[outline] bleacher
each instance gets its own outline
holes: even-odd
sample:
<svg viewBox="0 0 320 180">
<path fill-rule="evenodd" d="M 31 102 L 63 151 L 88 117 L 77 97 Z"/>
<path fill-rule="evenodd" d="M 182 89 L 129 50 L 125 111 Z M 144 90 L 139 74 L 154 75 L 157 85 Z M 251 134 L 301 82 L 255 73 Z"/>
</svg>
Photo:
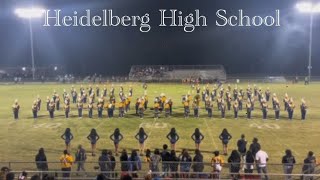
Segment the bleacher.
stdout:
<svg viewBox="0 0 320 180">
<path fill-rule="evenodd" d="M 201 81 L 226 81 L 227 76 L 226 75 L 226 71 L 222 65 L 170 65 L 166 66 L 162 65 L 149 65 L 151 66 L 143 65 L 136 66 L 132 66 L 129 75 L 129 79 L 135 81 L 181 81 L 187 79 L 191 80 L 194 79 L 201 79 Z"/>
</svg>

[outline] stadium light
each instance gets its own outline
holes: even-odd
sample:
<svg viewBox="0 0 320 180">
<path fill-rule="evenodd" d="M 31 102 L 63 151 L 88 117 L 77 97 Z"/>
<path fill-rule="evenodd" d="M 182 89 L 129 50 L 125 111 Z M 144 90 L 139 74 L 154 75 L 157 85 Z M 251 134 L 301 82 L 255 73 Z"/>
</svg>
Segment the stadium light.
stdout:
<svg viewBox="0 0 320 180">
<path fill-rule="evenodd" d="M 29 21 L 29 27 L 30 37 L 31 51 L 32 69 L 32 77 L 34 81 L 35 79 L 35 71 L 34 54 L 33 37 L 32 25 L 31 20 L 33 19 L 42 17 L 45 11 L 44 9 L 35 7 L 30 7 L 32 8 L 19 8 L 15 9 L 14 13 L 19 17 L 24 19 L 28 19 Z"/>
<path fill-rule="evenodd" d="M 307 13 L 310 14 L 310 23 L 309 40 L 309 49 L 308 66 L 308 80 L 310 83 L 311 79 L 311 75 L 312 63 L 311 65 L 312 57 L 312 46 L 313 28 L 313 18 L 314 14 L 319 13 L 320 13 L 320 2 L 316 3 L 308 2 L 301 2 L 296 4 L 296 8 L 297 8 L 299 12 L 303 13 Z"/>
<path fill-rule="evenodd" d="M 22 67 L 22 71 L 26 71 L 26 67 Z"/>
<path fill-rule="evenodd" d="M 54 71 L 57 71 L 58 69 L 58 67 L 56 65 L 54 68 Z"/>
</svg>

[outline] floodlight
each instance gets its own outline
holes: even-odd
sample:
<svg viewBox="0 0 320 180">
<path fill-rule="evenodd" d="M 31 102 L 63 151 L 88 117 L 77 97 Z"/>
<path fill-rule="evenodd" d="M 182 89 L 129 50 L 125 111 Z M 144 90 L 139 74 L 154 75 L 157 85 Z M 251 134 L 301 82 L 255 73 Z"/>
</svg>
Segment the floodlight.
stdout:
<svg viewBox="0 0 320 180">
<path fill-rule="evenodd" d="M 58 69 L 58 67 L 56 65 L 54 68 L 54 71 L 57 71 Z"/>
<path fill-rule="evenodd" d="M 41 8 L 31 7 L 33 8 L 17 8 L 14 12 L 18 17 L 23 18 L 39 18 L 44 14 L 45 10 Z"/>
<path fill-rule="evenodd" d="M 311 2 L 301 2 L 296 4 L 296 8 L 301 12 L 306 13 L 320 13 L 320 3 L 315 3 L 315 4 Z"/>
<path fill-rule="evenodd" d="M 22 71 L 26 71 L 26 67 L 22 67 Z"/>
</svg>

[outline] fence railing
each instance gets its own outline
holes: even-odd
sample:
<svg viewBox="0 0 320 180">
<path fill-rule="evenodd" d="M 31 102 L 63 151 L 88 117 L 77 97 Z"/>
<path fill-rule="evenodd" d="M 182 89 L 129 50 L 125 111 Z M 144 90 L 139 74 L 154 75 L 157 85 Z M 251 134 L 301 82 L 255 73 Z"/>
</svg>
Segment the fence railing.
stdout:
<svg viewBox="0 0 320 180">
<path fill-rule="evenodd" d="M 214 166 L 210 163 L 206 162 L 202 163 L 192 162 L 161 162 L 157 163 L 149 162 L 141 162 L 141 163 L 126 161 L 119 162 L 121 161 L 110 162 L 112 161 L 96 162 L 89 161 L 87 162 L 77 162 L 73 163 L 71 171 L 67 172 L 61 170 L 61 162 L 48 162 L 48 170 L 42 171 L 38 169 L 35 162 L 0 162 L 0 167 L 8 167 L 13 173 L 18 174 L 24 171 L 28 173 L 30 177 L 35 174 L 41 174 L 39 175 L 47 174 L 54 176 L 58 179 L 62 177 L 64 173 L 69 173 L 72 179 L 91 179 L 101 173 L 110 179 L 118 179 L 122 176 L 127 174 L 131 176 L 142 178 L 147 175 L 151 175 L 153 177 L 168 177 L 176 179 L 214 179 L 218 177 L 221 179 L 228 179 L 232 176 L 236 176 L 240 179 L 260 179 L 260 177 L 265 175 L 258 172 L 259 165 L 255 164 L 238 163 L 226 163 L 222 165 L 222 169 L 220 172 L 215 170 Z M 306 179 L 311 177 L 315 179 L 320 178 L 319 167 L 314 164 L 296 164 L 292 166 L 292 171 L 288 171 L 288 166 L 283 164 L 267 164 L 267 171 L 266 175 L 271 179 L 284 179 L 289 176 L 293 179 Z M 84 170 L 78 171 L 79 164 L 84 164 Z M 104 168 L 101 171 L 101 166 Z M 289 174 L 286 172 L 292 172 Z"/>
</svg>

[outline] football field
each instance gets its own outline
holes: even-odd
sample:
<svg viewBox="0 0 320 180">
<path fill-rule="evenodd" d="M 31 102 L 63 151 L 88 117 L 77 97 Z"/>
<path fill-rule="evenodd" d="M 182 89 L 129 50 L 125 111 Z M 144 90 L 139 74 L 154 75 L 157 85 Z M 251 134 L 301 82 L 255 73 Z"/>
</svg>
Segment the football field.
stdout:
<svg viewBox="0 0 320 180">
<path fill-rule="evenodd" d="M 59 94 L 62 102 L 63 88 L 70 92 L 72 84 L 34 84 L 0 85 L 0 162 L 14 161 L 34 162 L 34 158 L 41 146 L 45 149 L 48 161 L 57 161 L 65 147 L 64 141 L 60 137 L 68 126 L 75 137 L 71 143 L 72 149 L 71 154 L 75 153 L 78 144 L 82 144 L 87 151 L 91 151 L 90 143 L 86 138 L 92 128 L 96 128 L 101 139 L 97 143 L 98 154 L 104 149 L 114 150 L 113 142 L 109 138 L 115 128 L 119 128 L 125 139 L 120 144 L 120 148 L 129 150 L 138 149 L 138 142 L 134 137 L 140 127 L 144 127 L 149 137 L 146 143 L 146 149 L 162 148 L 163 143 L 170 144 L 166 137 L 172 127 L 175 127 L 180 138 L 176 146 L 178 156 L 183 148 L 188 149 L 193 157 L 195 146 L 191 138 L 195 128 L 199 128 L 201 132 L 205 137 L 200 147 L 206 161 L 210 162 L 215 150 L 222 152 L 222 144 L 218 137 L 223 128 L 227 128 L 229 132 L 233 137 L 229 144 L 229 153 L 236 148 L 236 143 L 241 134 L 245 134 L 249 147 L 253 137 L 257 137 L 262 147 L 269 155 L 269 163 L 280 163 L 286 149 L 291 149 L 298 163 L 302 163 L 309 150 L 313 150 L 317 158 L 320 151 L 319 142 L 319 132 L 320 122 L 318 118 L 320 113 L 319 96 L 320 84 L 313 84 L 306 86 L 302 84 L 256 84 L 264 90 L 269 86 L 271 93 L 276 93 L 281 103 L 280 121 L 275 121 L 271 101 L 268 102 L 269 106 L 268 120 L 262 120 L 262 112 L 256 100 L 252 120 L 246 120 L 246 110 L 240 111 L 238 120 L 233 118 L 233 110 L 226 112 L 226 119 L 221 119 L 220 112 L 218 112 L 216 103 L 214 103 L 214 117 L 210 120 L 201 102 L 200 119 L 192 118 L 193 113 L 191 109 L 190 118 L 184 120 L 181 96 L 192 92 L 190 85 L 178 84 L 148 84 L 149 107 L 153 107 L 153 98 L 164 93 L 173 100 L 173 116 L 165 119 L 162 113 L 159 119 L 153 119 L 153 110 L 147 109 L 143 119 L 138 118 L 135 114 L 134 106 L 136 98 L 143 95 L 142 83 L 124 83 L 123 87 L 126 95 L 131 84 L 133 88 L 133 95 L 130 112 L 126 114 L 124 118 L 117 118 L 118 110 L 115 110 L 115 118 L 107 119 L 105 110 L 103 119 L 97 119 L 97 110 L 94 109 L 94 119 L 87 118 L 87 109 L 84 110 L 84 116 L 81 120 L 77 116 L 77 111 L 75 104 L 71 104 L 71 118 L 65 120 L 63 108 L 55 112 L 55 119 L 51 120 L 46 109 L 46 96 L 52 96 L 54 89 Z M 284 111 L 283 98 L 285 93 L 288 93 L 289 97 L 293 97 L 296 107 L 293 121 L 288 121 L 288 113 Z M 33 120 L 31 107 L 38 94 L 42 98 L 42 104 L 38 120 Z M 301 121 L 300 107 L 301 97 L 306 100 L 308 108 L 306 121 Z M 11 107 L 15 99 L 18 99 L 20 106 L 19 120 L 14 120 Z M 88 161 L 97 161 L 99 156 L 93 157 L 88 153 Z M 120 84 L 115 84 L 115 94 L 118 100 L 118 96 Z M 237 85 L 245 90 L 248 84 L 244 83 Z M 78 93 L 81 84 L 75 84 Z M 104 85 L 99 85 L 101 94 Z M 112 84 L 107 84 L 108 91 Z M 35 168 L 34 164 L 28 166 Z M 88 84 L 83 84 L 86 89 Z"/>
</svg>

